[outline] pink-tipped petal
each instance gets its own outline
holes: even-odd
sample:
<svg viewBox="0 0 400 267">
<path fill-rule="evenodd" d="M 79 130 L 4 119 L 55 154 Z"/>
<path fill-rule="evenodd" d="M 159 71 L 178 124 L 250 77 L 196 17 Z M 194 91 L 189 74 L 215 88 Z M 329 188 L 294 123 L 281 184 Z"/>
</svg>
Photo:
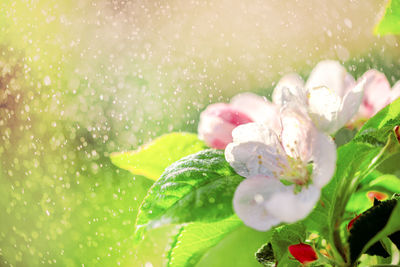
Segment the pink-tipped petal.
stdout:
<svg viewBox="0 0 400 267">
<path fill-rule="evenodd" d="M 227 104 L 221 103 L 217 103 L 208 106 L 206 110 L 201 113 L 199 122 L 198 131 L 200 139 L 204 140 L 208 146 L 218 149 L 224 149 L 226 145 L 232 142 L 232 131 L 236 126 L 247 123 L 252 122 L 252 120 L 245 114 L 240 111 L 236 110 Z"/>
<path fill-rule="evenodd" d="M 336 123 L 336 130 L 340 129 L 342 127 L 350 121 L 357 113 L 361 105 L 364 93 L 364 89 L 366 84 L 366 80 L 361 80 L 357 83 L 358 84 L 351 89 L 345 96 L 342 101 L 338 116 Z"/>
<path fill-rule="evenodd" d="M 360 108 L 359 113 L 360 117 L 369 118 L 376 114 L 380 110 L 387 105 L 390 101 L 391 90 L 390 89 L 390 85 L 385 75 L 382 73 L 374 69 L 372 69 L 363 74 L 363 76 L 359 79 L 359 83 L 365 80 L 364 94 Z"/>
<path fill-rule="evenodd" d="M 248 115 L 254 122 L 263 123 L 267 125 L 271 128 L 278 131 L 280 130 L 279 115 L 279 107 L 276 105 L 270 102 L 265 98 L 252 93 L 245 93 L 239 94 L 232 98 L 230 105 L 235 109 L 244 113 Z"/>
</svg>

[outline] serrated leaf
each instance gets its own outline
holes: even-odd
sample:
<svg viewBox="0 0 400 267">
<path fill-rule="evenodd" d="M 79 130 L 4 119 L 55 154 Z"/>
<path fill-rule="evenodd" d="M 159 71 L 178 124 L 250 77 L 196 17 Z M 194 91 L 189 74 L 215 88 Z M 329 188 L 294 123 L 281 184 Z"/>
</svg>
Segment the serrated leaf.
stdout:
<svg viewBox="0 0 400 267">
<path fill-rule="evenodd" d="M 167 256 L 167 266 L 179 266 L 183 267 L 194 266 L 209 249 L 214 246 L 227 235 L 243 224 L 241 220 L 236 216 L 232 216 L 228 218 L 214 223 L 198 223 L 200 222 L 186 224 L 181 227 L 172 244 L 169 252 Z"/>
<path fill-rule="evenodd" d="M 378 205 L 374 206 L 362 214 L 354 223 L 350 231 L 350 235 L 348 239 L 350 250 L 350 257 L 351 263 L 356 262 L 360 255 L 372 247 L 369 253 L 380 252 L 383 247 L 377 242 L 385 237 L 390 235 L 400 230 L 400 209 L 399 200 L 395 198 L 387 201 L 380 202 Z"/>
<path fill-rule="evenodd" d="M 237 186 L 244 178 L 236 174 L 225 159 L 223 151 L 208 149 L 186 157 L 176 162 L 167 168 L 160 178 L 153 185 L 143 201 L 139 211 L 136 223 L 137 231 L 137 236 L 139 239 L 147 229 L 158 227 L 162 225 L 176 223 L 201 222 L 211 222 L 221 220 L 233 215 L 232 198 Z"/>
<path fill-rule="evenodd" d="M 341 243 L 337 227 L 340 223 L 347 203 L 361 181 L 381 163 L 394 154 L 399 152 L 400 146 L 393 132 L 393 127 L 400 124 L 400 98 L 382 110 L 365 124 L 352 141 L 338 149 L 338 155 L 336 171 L 334 176 L 329 184 L 323 188 L 320 201 L 312 212 L 304 221 L 310 231 L 318 232 L 322 236 L 329 242 L 336 243 L 338 252 L 344 257 L 344 248 L 339 246 Z"/>
<path fill-rule="evenodd" d="M 285 225 L 275 228 L 271 240 L 271 242 L 275 257 L 278 263 L 278 267 L 283 266 L 281 267 L 292 266 L 299 266 L 299 261 L 293 260 L 289 252 L 288 247 L 291 245 L 297 244 L 304 241 L 306 238 L 306 229 L 305 225 L 299 222 L 293 224 Z"/>
<path fill-rule="evenodd" d="M 266 243 L 268 244 L 263 245 L 256 253 L 255 255 L 258 262 L 264 266 L 267 267 L 274 267 L 276 263 L 276 260 L 274 254 L 273 248 L 271 243 Z"/>
<path fill-rule="evenodd" d="M 389 1 L 385 9 L 385 12 L 383 17 L 379 23 L 375 26 L 374 33 L 383 35 L 390 34 L 400 34 L 400 1 L 398 0 L 389 0 Z"/>
<path fill-rule="evenodd" d="M 145 145 L 134 151 L 124 152 L 116 152 L 111 154 L 110 158 L 113 164 L 123 169 L 127 170 L 136 175 L 141 175 L 153 180 L 157 180 L 166 168 L 167 167 L 174 162 L 184 157 L 207 148 L 207 147 L 203 141 L 199 140 L 196 134 L 188 133 L 179 133 L 175 132 L 164 135 L 157 138 L 148 144 Z"/>
</svg>

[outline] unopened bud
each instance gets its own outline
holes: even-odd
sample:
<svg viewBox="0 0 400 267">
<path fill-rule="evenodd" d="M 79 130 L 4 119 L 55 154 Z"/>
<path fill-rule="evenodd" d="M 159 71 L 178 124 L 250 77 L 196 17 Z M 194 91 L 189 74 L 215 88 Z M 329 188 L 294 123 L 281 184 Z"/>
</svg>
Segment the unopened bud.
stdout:
<svg viewBox="0 0 400 267">
<path fill-rule="evenodd" d="M 302 243 L 298 243 L 300 244 L 291 245 L 288 249 L 291 255 L 297 260 L 301 263 L 304 264 L 311 262 L 312 262 L 318 259 L 318 257 L 314 249 L 310 245 Z"/>
<path fill-rule="evenodd" d="M 398 125 L 394 127 L 394 132 L 399 143 L 400 143 L 400 126 Z"/>
</svg>

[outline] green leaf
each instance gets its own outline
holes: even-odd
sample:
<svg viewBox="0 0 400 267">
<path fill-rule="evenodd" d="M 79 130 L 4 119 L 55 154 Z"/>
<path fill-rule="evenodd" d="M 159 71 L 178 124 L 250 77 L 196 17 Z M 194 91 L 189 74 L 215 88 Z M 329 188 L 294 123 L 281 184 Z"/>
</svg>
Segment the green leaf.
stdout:
<svg viewBox="0 0 400 267">
<path fill-rule="evenodd" d="M 267 267 L 274 267 L 276 264 L 276 260 L 274 254 L 273 248 L 271 243 L 266 243 L 268 244 L 263 245 L 256 253 L 255 255 L 258 262 L 264 266 Z"/>
<path fill-rule="evenodd" d="M 123 169 L 127 170 L 136 175 L 141 175 L 153 180 L 157 180 L 166 168 L 167 167 L 174 162 L 184 157 L 207 148 L 205 144 L 200 140 L 198 138 L 196 134 L 188 133 L 174 133 L 167 134 L 157 138 L 150 143 L 139 148 L 138 150 L 126 152 L 116 152 L 111 154 L 110 158 L 113 164 Z"/>
<path fill-rule="evenodd" d="M 153 184 L 141 205 L 136 222 L 137 232 L 137 236 L 139 239 L 146 230 L 167 224 L 197 222 L 208 222 L 217 221 L 233 215 L 232 199 L 237 186 L 244 178 L 236 174 L 225 159 L 223 151 L 208 149 L 186 157 L 176 162 L 167 168 L 160 178 Z"/>
<path fill-rule="evenodd" d="M 351 263 L 356 262 L 360 255 L 365 252 L 374 247 L 375 253 L 379 247 L 383 248 L 381 244 L 378 241 L 396 232 L 400 231 L 400 210 L 399 199 L 395 198 L 390 200 L 382 202 L 363 213 L 354 223 L 350 231 L 350 235 L 348 240 L 350 248 L 350 257 Z"/>
<path fill-rule="evenodd" d="M 341 225 L 346 206 L 351 196 L 357 188 L 361 181 L 377 167 L 389 157 L 399 152 L 400 146 L 393 132 L 393 127 L 400 124 L 400 98 L 382 110 L 365 124 L 352 141 L 342 146 L 338 150 L 338 154 L 336 171 L 334 176 L 328 185 L 323 188 L 320 201 L 312 212 L 304 221 L 309 230 L 317 232 L 331 243 L 335 245 L 333 249 L 335 254 L 339 253 L 345 261 L 346 257 L 345 250 L 340 237 L 340 231 L 339 226 Z"/>
<path fill-rule="evenodd" d="M 374 33 L 383 35 L 390 34 L 399 34 L 400 32 L 400 1 L 398 0 L 389 0 L 388 4 L 387 4 L 383 18 L 381 20 L 376 26 L 374 30 Z"/>
<path fill-rule="evenodd" d="M 400 180 L 397 176 L 391 175 L 381 175 L 372 180 L 368 182 L 370 183 L 365 184 L 352 195 L 346 207 L 346 211 L 354 213 L 360 213 L 364 211 L 372 206 L 372 201 L 368 197 L 368 192 L 375 191 L 379 192 L 384 193 L 389 197 L 395 193 L 400 193 Z"/>
<path fill-rule="evenodd" d="M 271 242 L 275 257 L 278 263 L 278 267 L 283 266 L 299 266 L 299 261 L 293 260 L 288 248 L 291 245 L 298 244 L 302 242 L 306 239 L 306 228 L 304 224 L 300 223 L 293 223 L 295 224 L 284 225 L 280 227 L 275 228 L 271 240 Z"/>
<path fill-rule="evenodd" d="M 243 224 L 241 220 L 234 215 L 226 219 L 217 222 L 209 223 L 204 223 L 198 222 L 186 224 L 181 227 L 172 244 L 167 257 L 167 266 L 180 266 L 184 267 L 189 266 L 194 266 L 210 248 L 214 246 L 225 237 L 225 236 L 233 231 Z"/>
</svg>

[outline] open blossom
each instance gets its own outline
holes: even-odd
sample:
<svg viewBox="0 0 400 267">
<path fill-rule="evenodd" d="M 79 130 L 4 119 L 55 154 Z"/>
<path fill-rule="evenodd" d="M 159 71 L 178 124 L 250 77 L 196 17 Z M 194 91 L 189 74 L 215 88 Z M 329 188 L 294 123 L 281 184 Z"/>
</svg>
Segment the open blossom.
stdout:
<svg viewBox="0 0 400 267">
<path fill-rule="evenodd" d="M 279 127 L 278 115 L 279 111 L 277 106 L 264 99 L 263 97 L 250 93 L 245 93 L 235 96 L 229 104 L 223 103 L 218 103 L 210 105 L 201 113 L 198 131 L 200 139 L 204 140 L 208 146 L 218 149 L 224 149 L 232 140 L 232 130 L 239 125 L 251 122 L 260 122 L 267 123 L 273 127 Z"/>
<path fill-rule="evenodd" d="M 338 61 L 325 60 L 318 63 L 311 73 L 306 83 L 296 74 L 290 74 L 283 77 L 278 84 L 273 93 L 273 102 L 282 105 L 288 102 L 295 102 L 306 107 L 308 114 L 318 129 L 329 134 L 333 134 L 351 120 L 358 110 L 362 99 L 365 82 L 363 78 L 357 84 L 354 79 Z"/>
<path fill-rule="evenodd" d="M 391 88 L 386 76 L 382 73 L 374 69 L 371 69 L 365 73 L 360 79 L 365 79 L 366 82 L 364 96 L 358 113 L 356 118 L 362 118 L 367 119 L 375 115 L 379 111 L 387 105 L 397 99 L 400 95 L 400 82 L 397 82 L 391 90 Z"/>
<path fill-rule="evenodd" d="M 247 178 L 238 187 L 234 196 L 233 204 L 236 214 L 243 220 L 246 225 L 261 231 L 266 230 L 282 222 L 294 222 L 303 218 L 308 215 L 320 197 L 321 188 L 329 182 L 335 170 L 336 156 L 336 148 L 331 138 L 323 133 L 317 131 L 310 119 L 300 110 L 290 108 L 283 108 L 281 116 L 282 131 L 277 132 L 263 124 L 253 123 L 242 125 L 233 130 L 233 142 L 226 147 L 225 154 L 226 159 L 237 173 Z"/>
</svg>

